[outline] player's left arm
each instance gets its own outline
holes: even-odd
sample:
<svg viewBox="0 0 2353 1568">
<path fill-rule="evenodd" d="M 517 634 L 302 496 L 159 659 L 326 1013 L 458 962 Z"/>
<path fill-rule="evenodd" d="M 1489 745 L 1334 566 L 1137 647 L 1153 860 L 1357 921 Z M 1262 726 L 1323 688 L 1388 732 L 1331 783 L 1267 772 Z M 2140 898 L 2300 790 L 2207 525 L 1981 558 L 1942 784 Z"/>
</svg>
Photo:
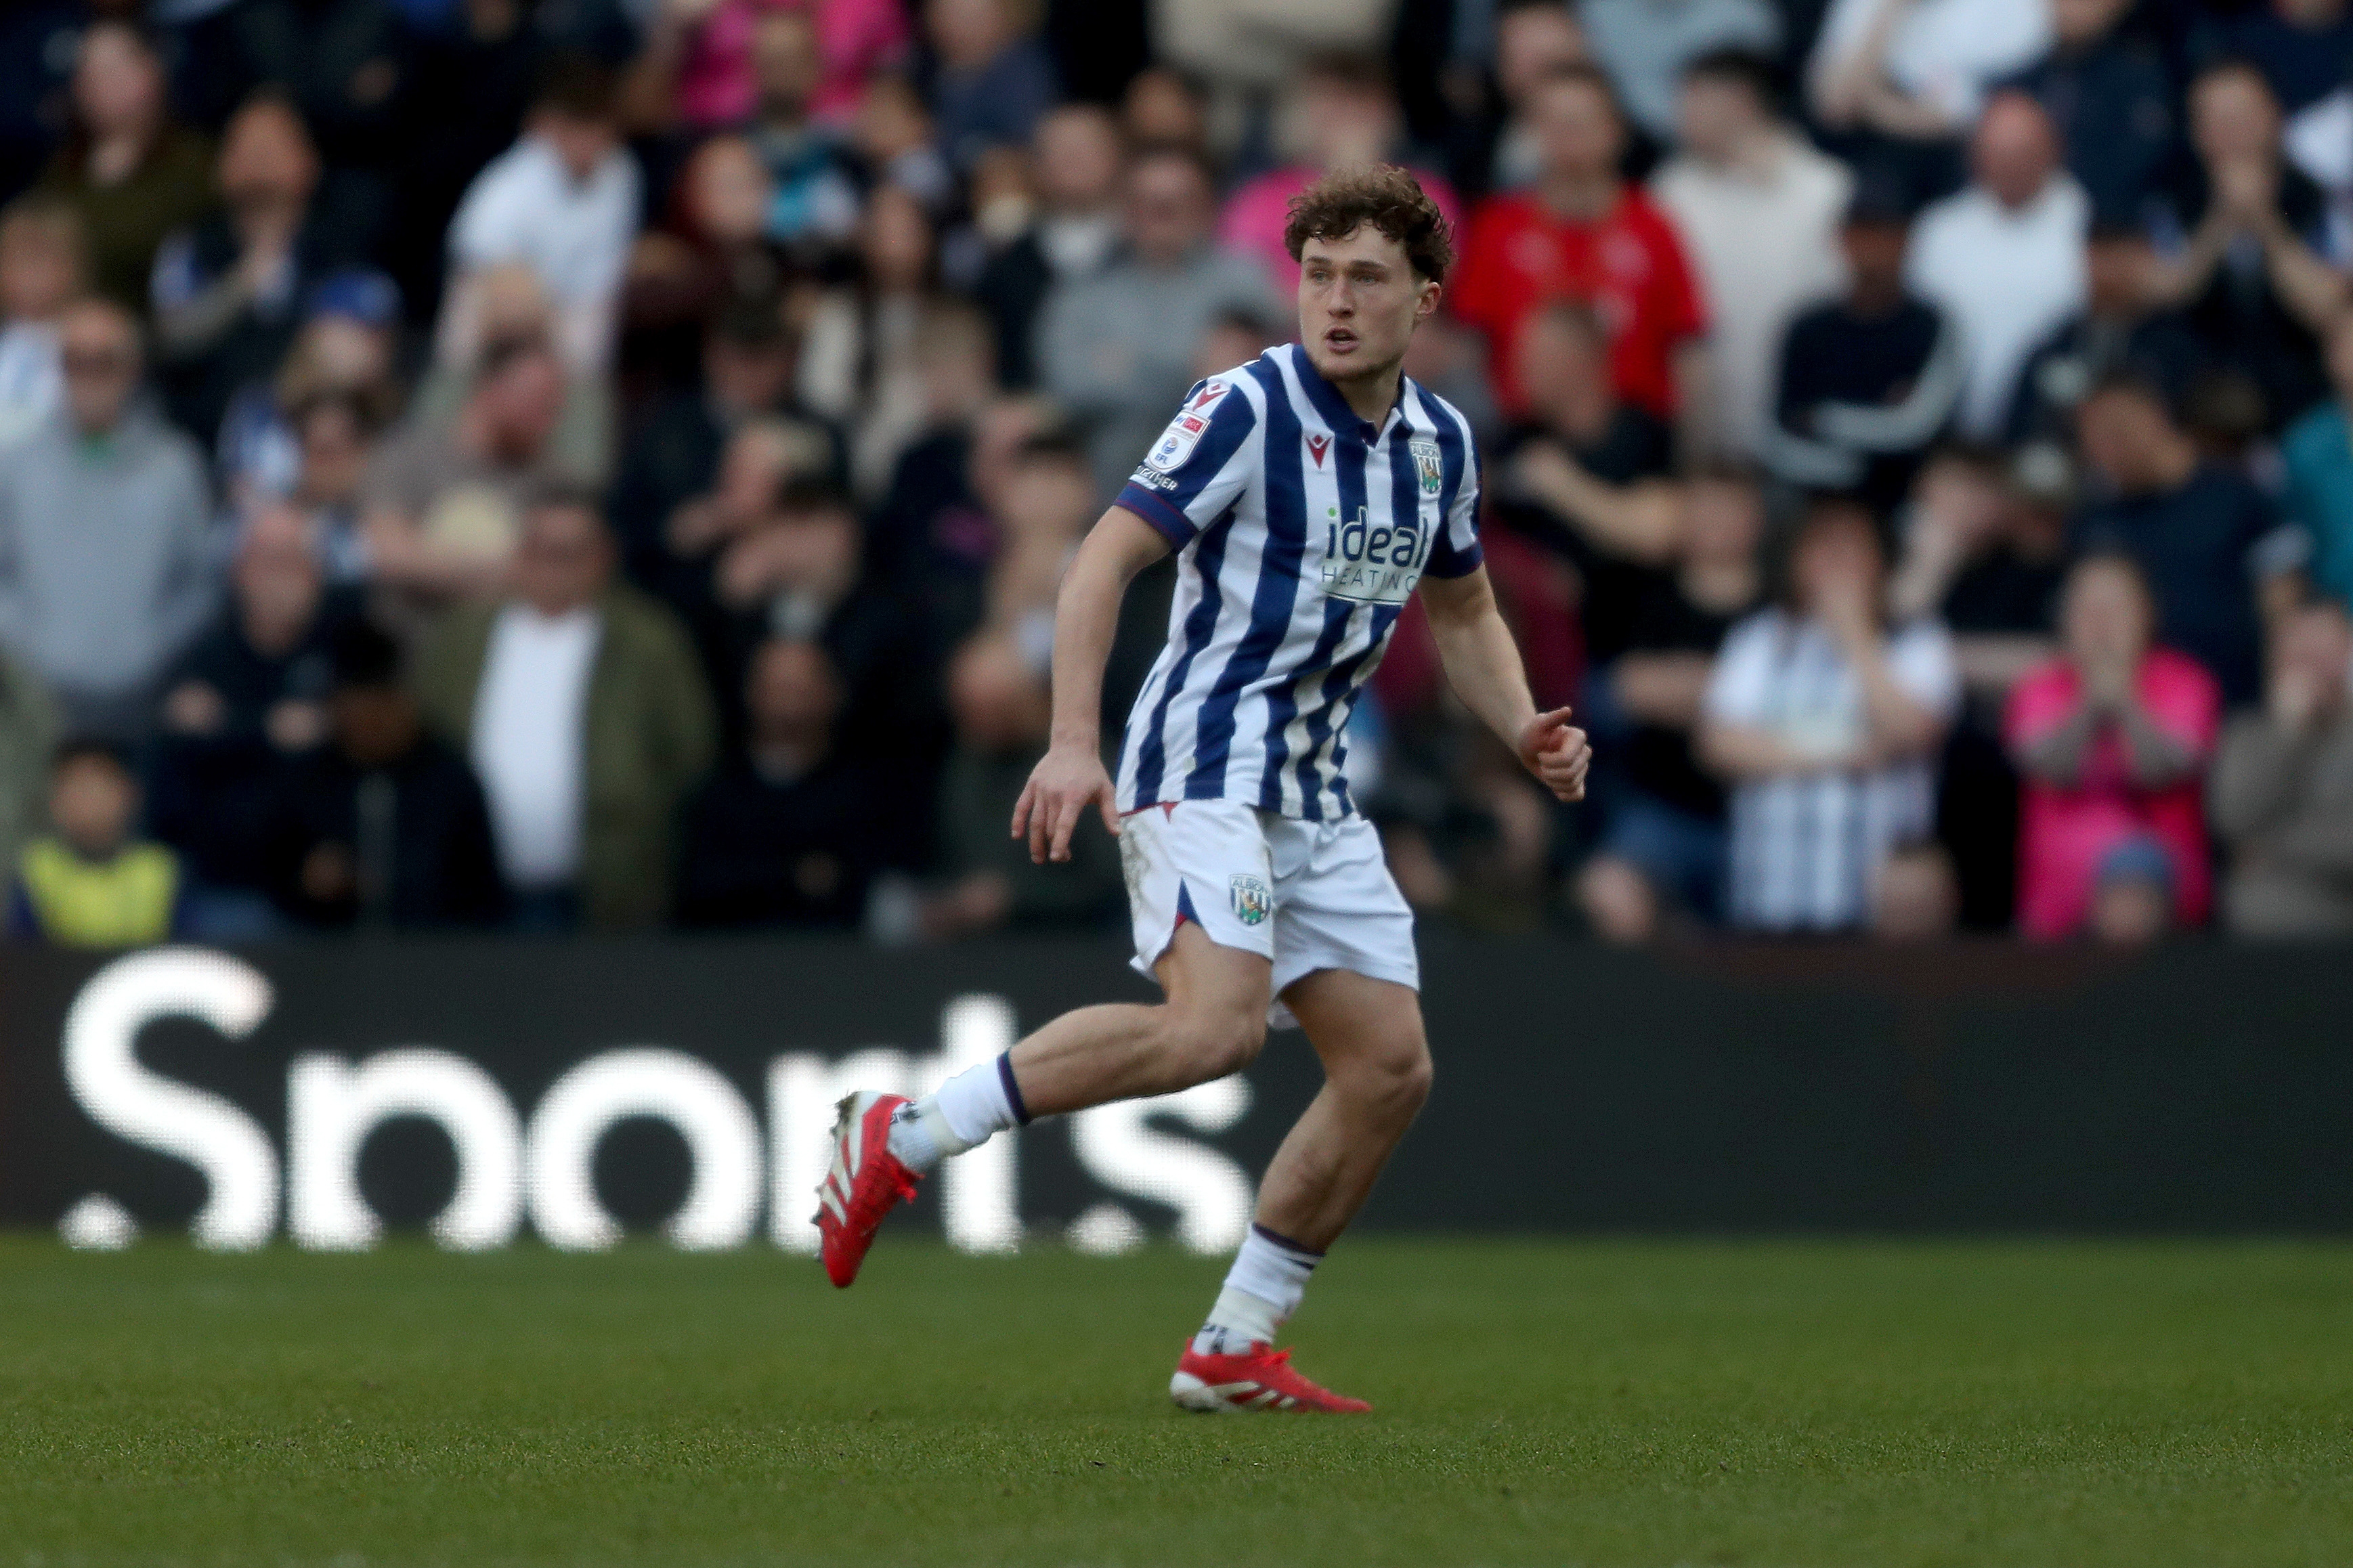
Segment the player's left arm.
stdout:
<svg viewBox="0 0 2353 1568">
<path fill-rule="evenodd" d="M 1485 566 L 1480 565 L 1459 576 L 1424 576 L 1419 589 L 1448 681 L 1465 705 L 1511 747 L 1532 773 L 1559 799 L 1570 803 L 1583 798 L 1592 752 L 1586 733 L 1567 723 L 1571 710 L 1565 707 L 1540 714 L 1535 709 L 1518 647 L 1501 613 Z"/>
</svg>

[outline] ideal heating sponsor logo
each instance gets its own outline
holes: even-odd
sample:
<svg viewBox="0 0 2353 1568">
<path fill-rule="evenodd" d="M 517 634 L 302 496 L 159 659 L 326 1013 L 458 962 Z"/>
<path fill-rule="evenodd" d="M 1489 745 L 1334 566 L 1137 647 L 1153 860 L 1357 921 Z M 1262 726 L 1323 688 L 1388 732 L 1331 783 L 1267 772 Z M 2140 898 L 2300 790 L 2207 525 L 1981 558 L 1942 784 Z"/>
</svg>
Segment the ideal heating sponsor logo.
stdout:
<svg viewBox="0 0 2353 1568">
<path fill-rule="evenodd" d="M 1322 590 L 1330 596 L 1365 603 L 1402 604 L 1415 587 L 1435 539 L 1435 530 L 1419 520 L 1398 526 L 1372 524 L 1361 505 L 1353 521 L 1342 521 L 1336 508 L 1328 509 L 1322 537 L 1323 553 L 1316 569 Z"/>
</svg>

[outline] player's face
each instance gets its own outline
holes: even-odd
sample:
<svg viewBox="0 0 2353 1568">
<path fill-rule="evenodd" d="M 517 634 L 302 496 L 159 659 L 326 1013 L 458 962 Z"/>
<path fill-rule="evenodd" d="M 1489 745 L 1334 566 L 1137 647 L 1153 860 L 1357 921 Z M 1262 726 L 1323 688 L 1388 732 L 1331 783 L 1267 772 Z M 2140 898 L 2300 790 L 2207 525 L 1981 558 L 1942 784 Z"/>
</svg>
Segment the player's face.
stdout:
<svg viewBox="0 0 2353 1568">
<path fill-rule="evenodd" d="M 1440 289 L 1436 282 L 1417 277 L 1398 242 L 1366 224 L 1338 239 L 1308 238 L 1303 247 L 1298 297 L 1302 341 L 1313 364 L 1327 380 L 1337 382 L 1386 374 L 1400 363 L 1415 327 L 1435 310 Z"/>
</svg>

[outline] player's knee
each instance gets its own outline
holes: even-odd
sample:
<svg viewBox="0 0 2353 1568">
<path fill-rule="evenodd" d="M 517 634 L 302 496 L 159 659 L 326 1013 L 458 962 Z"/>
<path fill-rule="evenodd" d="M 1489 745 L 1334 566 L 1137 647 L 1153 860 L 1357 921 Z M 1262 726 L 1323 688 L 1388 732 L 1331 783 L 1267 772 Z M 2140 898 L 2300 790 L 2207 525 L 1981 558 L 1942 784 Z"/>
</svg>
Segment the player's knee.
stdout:
<svg viewBox="0 0 2353 1568">
<path fill-rule="evenodd" d="M 1170 1019 L 1172 1054 L 1184 1064 L 1184 1076 L 1191 1082 L 1208 1082 L 1247 1068 L 1256 1059 L 1265 1042 L 1265 1023 L 1262 1015 L 1254 1016 L 1235 1011 L 1179 1015 Z"/>
<path fill-rule="evenodd" d="M 1418 1035 L 1365 1054 L 1344 1074 L 1335 1074 L 1335 1086 L 1366 1110 L 1386 1119 L 1410 1120 L 1427 1100 L 1433 1080 L 1434 1066 L 1425 1042 Z"/>
</svg>

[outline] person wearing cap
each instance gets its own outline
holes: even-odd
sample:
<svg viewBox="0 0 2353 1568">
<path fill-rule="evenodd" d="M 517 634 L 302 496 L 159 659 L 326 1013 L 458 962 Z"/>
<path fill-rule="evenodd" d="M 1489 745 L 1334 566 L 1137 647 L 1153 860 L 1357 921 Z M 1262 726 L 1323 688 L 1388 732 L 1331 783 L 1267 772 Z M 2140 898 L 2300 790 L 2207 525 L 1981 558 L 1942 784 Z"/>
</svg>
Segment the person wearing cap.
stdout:
<svg viewBox="0 0 2353 1568">
<path fill-rule="evenodd" d="M 500 919 L 507 906 L 483 791 L 463 756 L 431 733 L 404 679 L 400 648 L 386 633 L 363 619 L 344 621 L 332 638 L 327 741 L 291 766 L 273 820 L 276 835 L 265 864 L 280 909 L 300 922 L 321 927 L 424 928 L 488 924 Z"/>
<path fill-rule="evenodd" d="M 1853 489 L 1884 510 L 1906 494 L 1923 456 L 1946 430 L 1961 390 L 1966 361 L 1959 335 L 1946 314 L 1908 290 L 1903 272 L 1911 227 L 1903 193 L 1885 182 L 1868 180 L 1855 192 L 1839 235 L 1848 280 L 1844 295 L 1798 315 L 1781 341 L 1775 416 L 1762 441 L 1765 464 L 1784 482 L 1803 489 Z"/>
<path fill-rule="evenodd" d="M 149 279 L 157 361 L 168 405 L 175 419 L 203 441 L 213 440 L 230 398 L 245 383 L 270 374 L 284 356 L 299 329 L 307 295 L 322 277 L 367 260 L 371 225 L 337 183 L 324 180 L 322 161 L 299 110 L 281 91 L 267 88 L 250 96 L 229 121 L 223 135 L 215 180 L 222 205 L 208 216 L 164 240 Z"/>
<path fill-rule="evenodd" d="M 2059 941 L 2094 926 L 2121 848 L 2146 882 L 2147 856 L 2126 846 L 2154 845 L 2158 877 L 2171 897 L 2170 921 L 2191 927 L 2203 922 L 2211 898 L 2208 848 L 2200 778 L 2215 746 L 2222 708 L 2215 679 L 2191 657 L 2156 644 L 2157 607 L 2141 568 L 2129 554 L 2112 550 L 2085 555 L 2068 574 L 2060 617 L 2062 653 L 2024 678 L 2011 695 L 2005 719 L 2005 740 L 2023 781 L 2021 808 L 2019 929 L 2032 940 Z"/>
</svg>

